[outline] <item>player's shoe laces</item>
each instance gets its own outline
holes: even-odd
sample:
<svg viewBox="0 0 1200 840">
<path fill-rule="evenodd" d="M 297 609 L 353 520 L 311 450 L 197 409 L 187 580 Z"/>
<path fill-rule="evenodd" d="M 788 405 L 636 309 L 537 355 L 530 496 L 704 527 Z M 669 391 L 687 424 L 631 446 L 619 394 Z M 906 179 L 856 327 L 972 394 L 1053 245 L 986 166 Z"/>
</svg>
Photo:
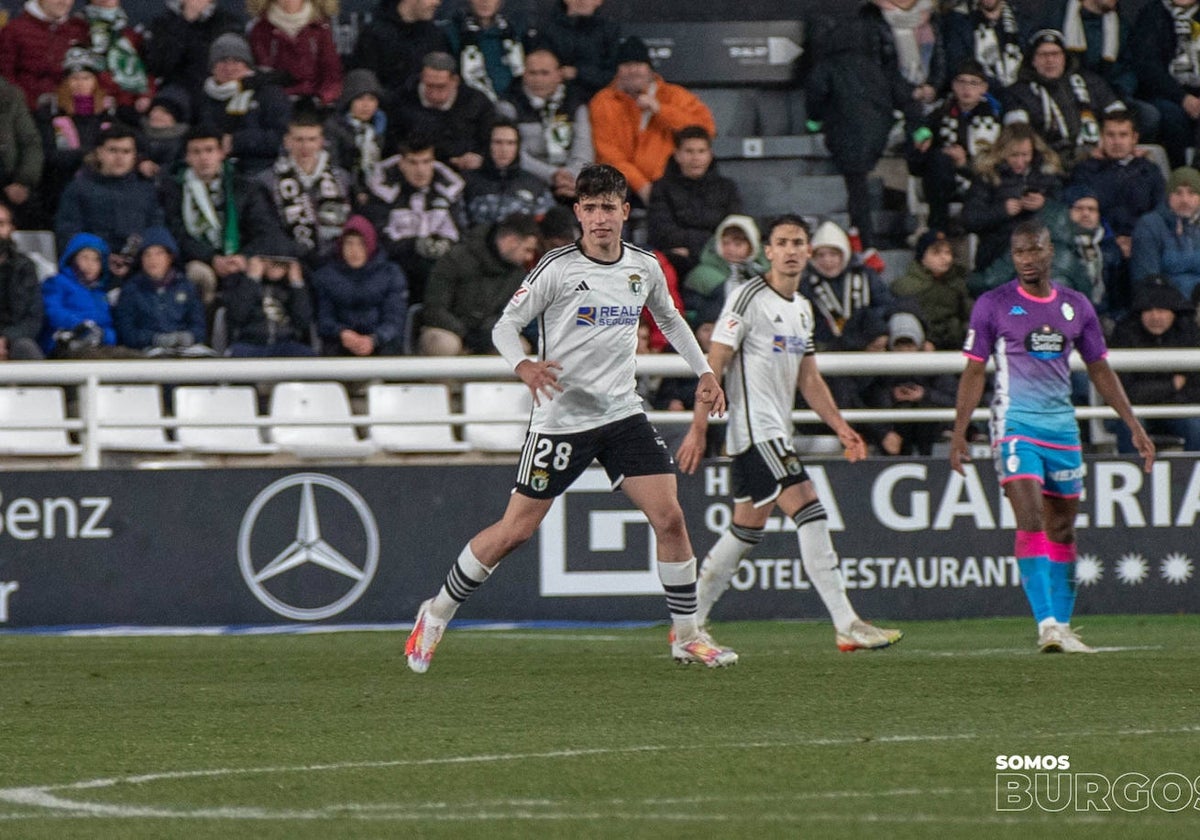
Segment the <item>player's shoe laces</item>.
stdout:
<svg viewBox="0 0 1200 840">
<path fill-rule="evenodd" d="M 683 664 L 700 663 L 711 668 L 728 666 L 736 664 L 739 658 L 737 653 L 729 648 L 718 645 L 707 631 L 702 630 L 693 638 L 687 641 L 677 640 L 673 630 L 669 634 L 672 655 L 675 661 Z"/>
<path fill-rule="evenodd" d="M 1096 649 L 1084 643 L 1075 630 L 1068 625 L 1060 625 L 1059 629 L 1062 652 L 1071 653 L 1097 653 Z"/>
<path fill-rule="evenodd" d="M 846 652 L 862 649 L 881 649 L 897 643 L 903 636 L 903 632 L 898 629 L 880 628 L 861 620 L 855 620 L 846 633 L 836 633 L 836 643 L 839 651 Z"/>
<path fill-rule="evenodd" d="M 419 674 L 427 671 L 436 648 L 442 637 L 447 623 L 436 619 L 429 615 L 428 609 L 434 599 L 429 599 L 421 604 L 412 630 L 406 642 L 405 649 L 408 666 L 412 671 Z"/>
<path fill-rule="evenodd" d="M 1064 636 L 1061 628 L 1056 625 L 1049 625 L 1039 631 L 1038 640 L 1038 646 L 1041 653 L 1060 653 L 1065 651 Z"/>
</svg>

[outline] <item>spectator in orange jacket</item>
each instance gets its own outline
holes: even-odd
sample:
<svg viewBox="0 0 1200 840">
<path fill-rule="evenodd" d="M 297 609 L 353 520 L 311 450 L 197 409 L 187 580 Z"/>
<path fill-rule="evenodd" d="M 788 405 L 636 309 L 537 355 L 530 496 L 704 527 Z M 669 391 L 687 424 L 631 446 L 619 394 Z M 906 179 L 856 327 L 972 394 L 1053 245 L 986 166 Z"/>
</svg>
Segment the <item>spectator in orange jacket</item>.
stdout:
<svg viewBox="0 0 1200 840">
<path fill-rule="evenodd" d="M 712 114 L 704 103 L 684 87 L 666 82 L 653 69 L 646 44 L 635 35 L 621 41 L 617 51 L 617 71 L 613 81 L 594 96 L 589 106 L 597 163 L 609 164 L 620 170 L 627 180 L 631 191 L 644 205 L 648 205 L 652 183 L 662 177 L 668 160 L 673 154 L 675 132 L 689 125 L 699 125 L 715 136 L 716 128 Z"/>
</svg>

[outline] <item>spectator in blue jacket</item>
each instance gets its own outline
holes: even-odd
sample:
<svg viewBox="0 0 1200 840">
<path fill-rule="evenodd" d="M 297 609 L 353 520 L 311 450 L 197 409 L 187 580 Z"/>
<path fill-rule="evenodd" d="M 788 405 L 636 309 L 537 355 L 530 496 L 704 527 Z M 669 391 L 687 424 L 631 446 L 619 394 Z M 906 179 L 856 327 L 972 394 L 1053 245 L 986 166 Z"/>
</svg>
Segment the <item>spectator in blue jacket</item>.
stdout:
<svg viewBox="0 0 1200 840">
<path fill-rule="evenodd" d="M 325 355 L 344 355 L 361 356 L 402 354 L 408 302 L 408 290 L 405 274 L 379 251 L 375 229 L 366 218 L 356 215 L 347 220 L 337 249 L 340 255 L 315 272 L 313 279 L 317 303 L 317 327 Z"/>
<path fill-rule="evenodd" d="M 136 137 L 133 129 L 120 125 L 114 125 L 100 132 L 95 153 L 95 164 L 85 163 L 64 190 L 59 202 L 55 224 L 56 239 L 60 251 L 75 234 L 84 232 L 96 234 L 105 240 L 111 251 L 120 252 L 132 236 L 150 227 L 164 225 L 164 215 L 153 182 L 140 176 L 135 168 L 137 161 Z"/>
<path fill-rule="evenodd" d="M 141 270 L 123 286 L 115 310 L 116 327 L 122 344 L 136 350 L 151 351 L 155 355 L 216 355 L 205 345 L 207 334 L 204 305 L 197 289 L 175 265 L 179 252 L 175 241 L 166 227 L 154 227 L 143 231 L 139 256 Z"/>
<path fill-rule="evenodd" d="M 1105 114 L 1101 120 L 1101 140 L 1096 152 L 1075 166 L 1071 176 L 1071 185 L 1081 185 L 1093 190 L 1099 200 L 1101 215 L 1112 230 L 1124 258 L 1128 259 L 1131 252 L 1133 231 L 1138 219 L 1161 204 L 1165 195 L 1165 179 L 1157 164 L 1138 153 L 1139 134 L 1131 112 L 1117 111 Z"/>
<path fill-rule="evenodd" d="M 54 358 L 99 358 L 122 355 L 117 346 L 117 336 L 107 294 L 110 277 L 107 267 L 109 252 L 108 244 L 96 234 L 80 233 L 70 239 L 60 257 L 58 274 L 45 280 L 41 287 L 45 320 L 39 341 L 47 356 Z"/>
<path fill-rule="evenodd" d="M 1200 172 L 1190 167 L 1181 167 L 1173 170 L 1167 181 L 1167 194 L 1165 202 L 1139 219 L 1133 233 L 1133 241 L 1130 262 L 1130 275 L 1135 295 L 1140 283 L 1150 276 L 1162 274 L 1190 301 L 1200 282 Z"/>
</svg>

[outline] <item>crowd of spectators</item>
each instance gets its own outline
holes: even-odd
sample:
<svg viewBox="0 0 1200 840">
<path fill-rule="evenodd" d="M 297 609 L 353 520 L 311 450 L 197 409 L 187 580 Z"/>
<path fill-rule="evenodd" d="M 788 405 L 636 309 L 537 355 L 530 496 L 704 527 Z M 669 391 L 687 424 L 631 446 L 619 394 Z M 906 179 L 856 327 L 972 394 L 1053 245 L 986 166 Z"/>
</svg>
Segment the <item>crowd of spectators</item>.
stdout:
<svg viewBox="0 0 1200 840">
<path fill-rule="evenodd" d="M 337 0 L 247 0 L 244 17 L 211 0 L 170 0 L 153 20 L 132 21 L 116 0 L 94 0 L 77 10 L 66 0 L 30 0 L 0 30 L 0 356 L 13 359 L 207 355 L 262 356 L 491 353 L 490 326 L 539 254 L 573 239 L 574 177 L 590 162 L 612 163 L 625 174 L 648 248 L 655 250 L 681 309 L 704 335 L 730 289 L 764 269 L 758 222 L 744 213 L 739 184 L 721 174 L 711 143 L 722 127 L 699 96 L 658 73 L 647 45 L 601 13 L 601 0 L 561 0 L 535 21 L 507 12 L 503 0 L 467 0 L 439 19 L 440 0 L 382 0 L 348 54 L 339 56 L 333 31 Z M 800 290 L 813 304 L 820 350 L 951 350 L 961 345 L 973 297 L 1012 278 L 1008 236 L 1023 219 L 1040 218 L 1053 232 L 1056 279 L 1091 296 L 1109 334 L 1134 346 L 1181 346 L 1195 335 L 1145 316 L 1162 310 L 1192 324 L 1200 289 L 1200 172 L 1191 166 L 1200 116 L 1200 0 L 1157 0 L 1122 18 L 1115 0 L 1060 0 L 1023 8 L 1004 0 L 863 0 L 852 14 L 811 20 L 803 72 L 809 130 L 821 133 L 847 189 L 850 225 L 814 224 L 813 253 Z M 889 287 L 874 257 L 869 175 L 887 151 L 904 159 L 930 208 L 911 263 Z M 859 382 L 847 405 L 943 405 L 944 382 Z M 52 229 L 60 263 L 39 285 L 35 265 L 12 244 L 13 229 Z M 872 442 L 889 455 L 928 450 L 928 427 L 881 429 Z M 679 383 L 667 381 L 649 402 L 686 409 Z M 659 351 L 665 342 L 648 324 L 646 350 Z M 966 241 L 974 243 L 972 265 L 959 259 Z M 211 335 L 219 310 L 224 336 Z"/>
</svg>

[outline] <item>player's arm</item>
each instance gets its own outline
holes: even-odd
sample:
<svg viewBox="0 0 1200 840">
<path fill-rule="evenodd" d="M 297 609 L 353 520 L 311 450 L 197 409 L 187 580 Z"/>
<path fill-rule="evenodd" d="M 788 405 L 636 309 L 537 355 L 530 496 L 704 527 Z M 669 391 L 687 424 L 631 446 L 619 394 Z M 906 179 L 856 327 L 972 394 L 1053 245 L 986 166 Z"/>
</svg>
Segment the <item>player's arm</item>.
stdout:
<svg viewBox="0 0 1200 840">
<path fill-rule="evenodd" d="M 986 365 L 984 361 L 969 357 L 966 367 L 960 376 L 956 399 L 956 416 L 950 446 L 950 464 L 957 473 L 963 474 L 962 464 L 970 460 L 966 436 L 973 412 L 981 400 L 986 382 Z"/>
<path fill-rule="evenodd" d="M 693 474 L 702 461 L 706 447 L 706 438 L 710 415 L 713 411 L 712 403 L 702 403 L 698 397 L 693 410 L 692 422 L 677 451 L 676 457 L 680 470 L 686 474 Z M 710 344 L 708 363 L 716 379 L 720 381 L 727 366 L 734 353 L 734 347 L 715 341 Z"/>
<path fill-rule="evenodd" d="M 646 305 L 657 324 L 672 346 L 699 379 L 695 397 L 697 404 L 706 404 L 711 414 L 722 415 L 725 410 L 725 396 L 718 376 L 714 375 L 692 330 L 675 306 L 667 290 L 666 280 L 656 262 L 651 270 L 659 275 L 651 283 Z"/>
<path fill-rule="evenodd" d="M 492 333 L 493 345 L 531 392 L 536 405 L 540 405 L 541 398 L 552 399 L 555 393 L 560 393 L 564 390 L 557 380 L 558 372 L 562 370 L 561 363 L 555 360 L 531 360 L 526 357 L 520 334 L 522 329 L 544 311 L 549 301 L 547 295 L 551 280 L 543 274 L 537 285 L 530 281 L 539 273 L 536 267 L 512 296 L 494 327 Z"/>
<path fill-rule="evenodd" d="M 1155 446 L 1134 414 L 1129 400 L 1119 379 L 1106 360 L 1102 358 L 1087 364 L 1088 376 L 1105 402 L 1114 409 L 1131 432 L 1133 444 L 1143 459 L 1144 469 L 1149 474 L 1155 459 Z"/>
<path fill-rule="evenodd" d="M 809 353 L 802 358 L 798 378 L 798 387 L 809 407 L 813 409 L 825 424 L 835 431 L 845 450 L 845 457 L 853 463 L 867 457 L 866 445 L 858 433 L 851 428 L 842 415 L 817 365 L 815 354 Z"/>
</svg>

